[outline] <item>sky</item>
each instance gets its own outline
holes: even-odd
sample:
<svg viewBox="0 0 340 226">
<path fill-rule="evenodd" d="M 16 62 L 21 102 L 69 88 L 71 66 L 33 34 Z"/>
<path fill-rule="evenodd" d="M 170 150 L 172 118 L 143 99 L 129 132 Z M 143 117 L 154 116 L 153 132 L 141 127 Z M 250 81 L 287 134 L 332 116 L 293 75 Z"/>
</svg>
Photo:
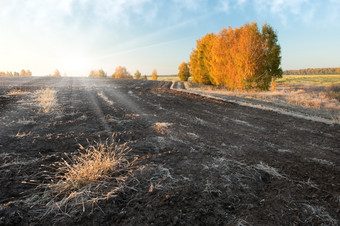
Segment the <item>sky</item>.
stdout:
<svg viewBox="0 0 340 226">
<path fill-rule="evenodd" d="M 216 33 L 229 26 L 235 28 L 256 21 L 260 27 L 266 22 L 277 31 L 282 57 L 281 65 L 283 70 L 309 68 L 332 67 L 340 67 L 340 0 L 95 0 L 0 0 L 0 71 L 18 71 L 30 69 L 35 76 L 52 75 L 57 68 L 62 75 L 75 76 L 88 76 L 90 70 L 102 69 L 111 76 L 117 66 L 125 66 L 132 75 L 138 70 L 143 74 L 150 75 L 155 68 L 159 75 L 177 74 L 180 63 L 189 61 L 189 57 L 192 50 L 196 45 L 196 40 L 208 33 Z"/>
</svg>

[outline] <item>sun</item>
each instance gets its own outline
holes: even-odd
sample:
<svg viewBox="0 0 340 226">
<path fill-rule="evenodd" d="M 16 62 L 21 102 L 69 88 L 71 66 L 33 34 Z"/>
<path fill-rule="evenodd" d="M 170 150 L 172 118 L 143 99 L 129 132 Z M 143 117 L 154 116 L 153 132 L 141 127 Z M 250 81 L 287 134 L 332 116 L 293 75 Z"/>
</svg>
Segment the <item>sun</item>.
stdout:
<svg viewBox="0 0 340 226">
<path fill-rule="evenodd" d="M 90 62 L 89 59 L 86 58 L 82 56 L 78 56 L 74 55 L 76 56 L 70 56 L 63 58 L 62 62 L 62 66 L 61 70 L 65 72 L 68 76 L 79 76 L 83 75 L 83 76 L 89 73 Z"/>
</svg>

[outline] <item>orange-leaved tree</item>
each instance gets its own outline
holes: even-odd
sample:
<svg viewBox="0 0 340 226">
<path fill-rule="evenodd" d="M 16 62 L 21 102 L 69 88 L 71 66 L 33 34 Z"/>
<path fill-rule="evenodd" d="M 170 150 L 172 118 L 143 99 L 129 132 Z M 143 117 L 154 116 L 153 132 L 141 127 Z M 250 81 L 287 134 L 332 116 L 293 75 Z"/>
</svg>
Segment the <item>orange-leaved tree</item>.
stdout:
<svg viewBox="0 0 340 226">
<path fill-rule="evenodd" d="M 211 76 L 210 77 L 211 57 L 211 50 L 213 43 L 215 34 L 211 33 L 204 36 L 201 39 L 197 40 L 197 44 L 196 49 L 193 50 L 190 56 L 190 64 L 189 62 L 191 74 L 193 78 L 193 82 L 195 83 L 208 85 L 212 83 Z"/>
<path fill-rule="evenodd" d="M 232 89 L 245 89 L 268 90 L 271 82 L 272 78 L 277 78 L 282 76 L 282 69 L 280 68 L 281 58 L 281 53 L 276 34 L 272 28 L 266 24 L 262 26 L 262 33 L 258 28 L 257 23 L 253 22 L 242 27 L 233 29 L 230 27 L 222 29 L 219 33 L 207 35 L 197 41 L 197 48 L 192 51 L 190 58 L 190 67 L 193 78 L 193 82 L 203 84 L 208 84 L 207 80 L 214 85 L 228 87 Z"/>
<path fill-rule="evenodd" d="M 107 77 L 107 73 L 102 69 L 98 70 L 91 70 L 89 74 L 89 77 L 96 77 L 100 78 Z"/>
<path fill-rule="evenodd" d="M 152 73 L 152 80 L 156 81 L 158 78 L 157 70 L 155 68 Z"/>
<path fill-rule="evenodd" d="M 182 62 L 178 68 L 179 69 L 178 76 L 181 82 L 182 81 L 188 81 L 188 80 L 190 76 L 190 72 L 189 65 L 187 63 L 183 62 Z"/>
<path fill-rule="evenodd" d="M 53 75 L 55 77 L 61 77 L 61 75 L 58 69 L 55 69 L 55 71 Z"/>
<path fill-rule="evenodd" d="M 129 79 L 133 78 L 129 72 L 127 71 L 126 67 L 121 66 L 117 66 L 119 67 L 116 67 L 115 72 L 112 76 L 114 78 L 129 78 Z"/>
</svg>

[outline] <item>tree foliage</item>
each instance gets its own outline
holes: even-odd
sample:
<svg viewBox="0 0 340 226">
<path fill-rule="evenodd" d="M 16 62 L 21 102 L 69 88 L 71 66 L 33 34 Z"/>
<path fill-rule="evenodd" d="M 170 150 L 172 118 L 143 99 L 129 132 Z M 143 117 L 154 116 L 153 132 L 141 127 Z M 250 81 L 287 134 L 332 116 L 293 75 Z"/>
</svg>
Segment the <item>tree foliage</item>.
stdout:
<svg viewBox="0 0 340 226">
<path fill-rule="evenodd" d="M 184 62 L 182 62 L 178 68 L 179 69 L 178 76 L 180 79 L 180 81 L 188 81 L 188 80 L 190 76 L 190 69 L 188 64 Z"/>
<path fill-rule="evenodd" d="M 276 33 L 269 25 L 265 24 L 262 27 L 262 31 L 259 30 L 257 23 L 253 22 L 242 27 L 233 29 L 230 27 L 222 29 L 218 34 L 208 34 L 197 41 L 197 47 L 192 52 L 190 58 L 190 68 L 193 78 L 193 82 L 203 84 L 211 84 L 228 87 L 232 89 L 247 89 L 268 90 L 271 82 L 272 78 L 278 78 L 282 76 L 282 69 L 280 68 L 281 58 L 280 54 L 281 52 Z"/>
<path fill-rule="evenodd" d="M 141 78 L 141 74 L 139 70 L 137 70 L 134 75 L 135 80 L 136 79 L 140 79 Z"/>
<path fill-rule="evenodd" d="M 212 33 L 204 36 L 200 39 L 196 41 L 197 45 L 197 49 L 193 50 L 190 56 L 190 71 L 193 78 L 194 83 L 210 85 L 211 83 L 210 69 L 211 57 L 211 50 L 213 42 L 213 40 L 215 35 Z"/>
<path fill-rule="evenodd" d="M 20 77 L 27 76 L 32 76 L 32 72 L 30 70 L 26 70 L 22 69 L 20 72 L 20 73 L 15 71 L 13 72 L 8 72 L 10 71 L 4 72 L 5 71 L 0 71 L 0 77 L 13 77 L 11 76 L 15 77 L 20 76 Z"/>
<path fill-rule="evenodd" d="M 23 69 L 22 69 L 19 76 L 26 76 L 26 71 Z"/>
<path fill-rule="evenodd" d="M 158 78 L 157 70 L 155 68 L 152 73 L 152 80 L 156 81 Z"/>
<path fill-rule="evenodd" d="M 90 77 L 99 77 L 104 78 L 102 77 L 107 77 L 107 73 L 102 69 L 98 69 L 100 70 L 91 70 L 89 76 Z"/>
<path fill-rule="evenodd" d="M 54 77 L 61 77 L 61 75 L 58 69 L 55 69 L 53 76 Z"/>
<path fill-rule="evenodd" d="M 117 79 L 124 78 L 133 78 L 129 72 L 127 71 L 126 67 L 121 66 L 117 66 L 119 67 L 116 67 L 114 74 L 113 73 L 112 77 Z"/>
</svg>

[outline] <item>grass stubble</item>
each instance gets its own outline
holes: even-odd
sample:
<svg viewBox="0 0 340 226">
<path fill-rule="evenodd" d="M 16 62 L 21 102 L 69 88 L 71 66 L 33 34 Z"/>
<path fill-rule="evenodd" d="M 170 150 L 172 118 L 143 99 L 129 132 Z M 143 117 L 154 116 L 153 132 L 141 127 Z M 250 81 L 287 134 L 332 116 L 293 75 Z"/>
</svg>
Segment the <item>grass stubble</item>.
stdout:
<svg viewBox="0 0 340 226">
<path fill-rule="evenodd" d="M 120 144 L 107 140 L 103 143 L 95 142 L 87 147 L 80 146 L 77 154 L 65 154 L 66 157 L 59 162 L 55 163 L 54 166 L 57 170 L 56 174 L 49 184 L 40 185 L 46 190 L 37 201 L 44 204 L 47 208 L 41 209 L 39 214 L 41 219 L 51 214 L 57 219 L 61 220 L 65 217 L 70 217 L 78 215 L 78 213 L 85 212 L 89 209 L 93 212 L 95 207 L 103 212 L 98 204 L 101 201 L 116 197 L 116 192 L 124 188 L 124 184 L 132 173 L 134 159 L 129 160 L 126 154 L 131 150 L 124 144 Z"/>
<path fill-rule="evenodd" d="M 104 143 L 95 141 L 86 147 L 81 145 L 77 153 L 67 154 L 59 161 L 50 166 L 57 171 L 49 178 L 50 183 L 41 184 L 37 188 L 40 192 L 28 198 L 25 202 L 31 207 L 36 206 L 32 213 L 37 217 L 39 221 L 43 222 L 47 219 L 53 219 L 53 223 L 58 224 L 77 217 L 98 211 L 105 213 L 101 206 L 102 202 L 106 202 L 114 199 L 127 191 L 131 191 L 141 195 L 145 192 L 151 193 L 160 190 L 168 190 L 173 188 L 173 184 L 179 181 L 171 175 L 169 169 L 161 165 L 151 163 L 145 164 L 139 164 L 150 157 L 148 155 L 144 156 L 133 155 L 129 154 L 131 150 L 126 143 L 121 143 L 115 132 L 111 139 L 107 139 Z"/>
<path fill-rule="evenodd" d="M 130 180 L 134 180 L 139 184 L 138 179 L 133 176 L 136 171 L 150 172 L 145 179 L 149 184 L 147 187 L 149 192 L 159 189 L 176 189 L 175 184 L 187 180 L 170 174 L 171 170 L 162 166 L 151 165 L 147 166 L 138 166 L 139 157 L 127 155 L 132 150 L 125 144 L 119 144 L 114 137 L 106 142 L 94 142 L 86 147 L 80 145 L 78 153 L 65 154 L 65 158 L 52 165 L 57 171 L 55 175 L 50 178 L 50 182 L 38 186 L 44 191 L 31 197 L 26 201 L 32 206 L 41 206 L 35 210 L 41 220 L 53 214 L 55 222 L 63 222 L 64 217 L 71 218 L 89 210 L 93 212 L 95 208 L 101 210 L 100 201 L 117 197 L 120 191 L 127 189 L 137 191 L 141 189 L 131 186 Z M 202 188 L 202 192 L 214 196 L 222 197 L 225 192 L 230 197 L 244 196 L 242 190 L 256 198 L 254 187 L 263 187 L 261 176 L 266 174 L 279 180 L 291 180 L 288 176 L 283 174 L 277 169 L 263 162 L 249 166 L 244 163 L 222 158 L 217 158 L 202 165 L 202 170 L 208 170 L 211 174 L 216 173 L 218 181 L 207 180 L 206 186 Z M 305 202 L 298 206 L 305 210 L 307 216 L 304 223 L 311 223 L 313 219 L 318 219 L 323 222 L 332 225 L 336 225 L 336 220 L 329 215 L 324 207 L 312 205 L 311 203 Z M 56 91 L 51 89 L 36 91 L 36 101 L 41 108 L 41 112 L 51 112 L 56 103 Z M 340 88 L 336 86 L 326 87 L 329 94 L 322 94 L 322 98 L 338 99 Z M 156 123 L 153 128 L 163 135 L 169 133 L 169 123 Z M 247 219 L 230 216 L 237 225 L 248 225 Z M 288 91 L 271 91 L 270 96 L 281 98 Z M 289 96 L 294 96 L 309 93 L 303 90 L 294 90 Z M 296 182 L 302 186 L 309 186 L 313 187 L 318 186 L 304 181 Z M 314 108 L 325 107 L 316 105 L 308 104 Z M 27 136 L 19 131 L 17 136 Z M 242 93 L 239 95 L 253 95 L 248 93 Z M 299 101 L 291 101 L 300 105 Z M 256 96 L 262 95 L 256 92 Z M 291 200 L 284 200 L 291 203 Z"/>
<path fill-rule="evenodd" d="M 122 193 L 128 199 L 127 190 L 131 191 L 133 194 L 128 201 L 130 206 L 134 206 L 134 200 L 140 200 L 147 199 L 146 193 L 150 194 L 159 191 L 164 191 L 164 194 L 173 194 L 182 191 L 190 191 L 190 187 L 198 182 L 185 173 L 175 174 L 172 169 L 163 164 L 155 164 L 148 161 L 149 155 L 143 156 L 133 155 L 126 142 L 121 144 L 117 137 L 113 137 L 105 142 L 94 142 L 86 147 L 80 145 L 78 152 L 67 154 L 59 161 L 50 166 L 57 171 L 51 174 L 49 182 L 37 186 L 38 192 L 28 197 L 25 202 L 31 209 L 31 213 L 42 223 L 51 218 L 54 224 L 60 224 L 84 215 L 101 212 L 105 215 L 106 209 L 102 209 L 104 202 L 118 198 Z M 201 165 L 202 174 L 211 175 L 205 179 L 206 183 L 201 185 L 200 190 L 196 195 L 220 202 L 234 203 L 236 208 L 247 208 L 255 203 L 265 201 L 258 195 L 266 188 L 263 177 L 272 180 L 286 181 L 292 184 L 297 184 L 301 187 L 318 188 L 318 185 L 311 181 L 295 181 L 278 169 L 263 162 L 256 163 L 252 165 L 226 158 L 226 156 L 221 156 L 216 158 L 206 159 Z M 290 203 L 289 212 L 294 212 L 299 209 L 304 211 L 301 219 L 303 223 L 321 222 L 331 225 L 336 225 L 336 220 L 328 213 L 326 208 L 321 205 L 316 205 L 306 200 L 296 203 L 291 196 L 281 196 L 275 199 L 278 202 Z M 253 218 L 226 211 L 228 224 L 247 225 Z M 155 193 L 156 196 L 149 196 L 152 200 L 160 196 Z M 251 203 L 241 203 L 242 199 L 247 200 Z M 159 156 L 164 155 L 160 152 Z"/>
<path fill-rule="evenodd" d="M 47 113 L 49 113 L 53 111 L 55 106 L 57 102 L 56 99 L 56 95 L 57 91 L 54 89 L 47 88 L 45 89 L 38 90 L 34 93 L 36 97 L 35 100 L 35 101 L 40 108 L 40 112 Z"/>
</svg>

